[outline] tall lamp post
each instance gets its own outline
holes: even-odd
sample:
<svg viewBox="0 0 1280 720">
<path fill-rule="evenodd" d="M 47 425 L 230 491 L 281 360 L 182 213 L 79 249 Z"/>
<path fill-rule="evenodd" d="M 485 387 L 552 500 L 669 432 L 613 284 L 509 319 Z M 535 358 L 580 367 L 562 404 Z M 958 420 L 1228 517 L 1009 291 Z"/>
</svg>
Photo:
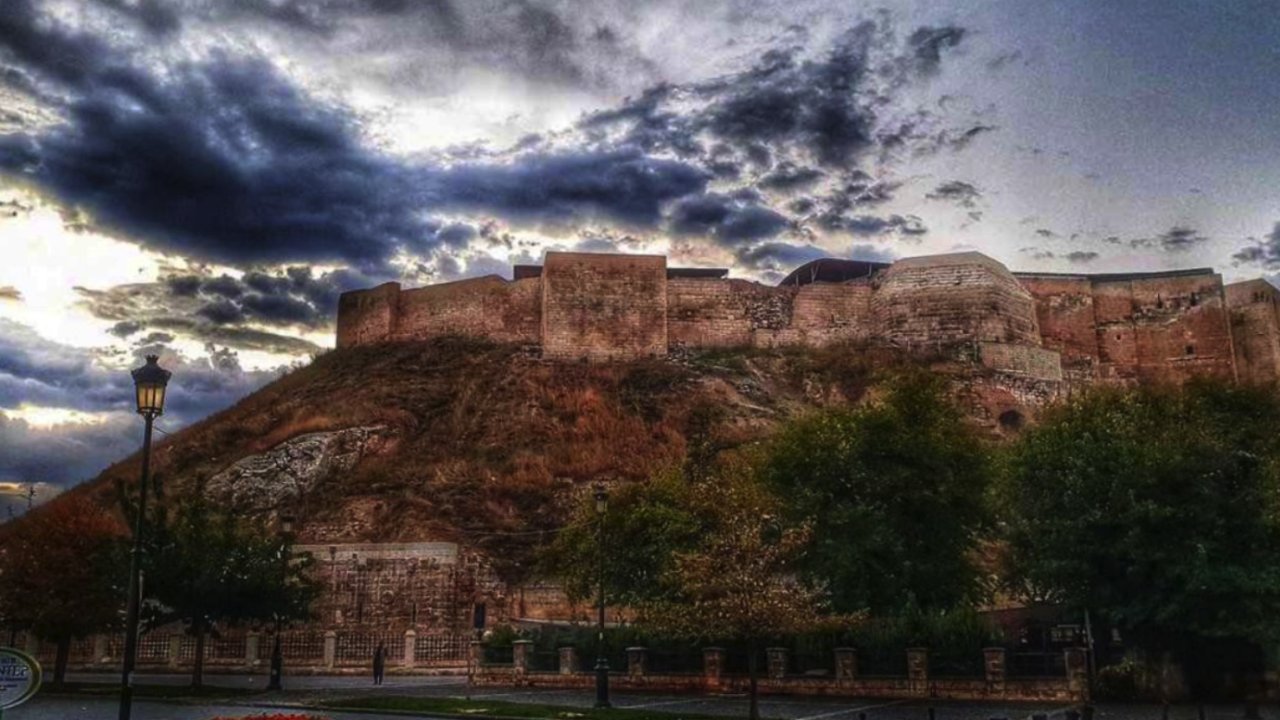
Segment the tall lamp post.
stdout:
<svg viewBox="0 0 1280 720">
<path fill-rule="evenodd" d="M 143 416 L 145 423 L 144 439 L 138 503 L 130 565 L 130 573 L 127 597 L 126 631 L 119 710 L 119 720 L 130 720 L 132 697 L 132 673 L 135 668 L 139 628 L 141 560 L 153 424 L 154 419 L 163 413 L 166 388 L 172 373 L 158 366 L 158 355 L 147 355 L 145 365 L 131 372 L 135 386 L 137 413 Z"/>
<path fill-rule="evenodd" d="M 596 483 L 594 492 L 595 506 L 598 518 L 597 538 L 598 552 L 598 632 L 597 658 L 595 666 L 596 680 L 596 697 L 595 708 L 611 708 L 609 697 L 609 665 L 604 646 L 605 612 L 605 522 L 608 498 L 606 486 L 602 483 Z"/>
<path fill-rule="evenodd" d="M 274 637 L 270 668 L 270 674 L 267 690 L 282 690 L 282 682 L 283 661 L 281 639 L 283 615 L 282 611 L 277 611 L 275 619 Z M 294 532 L 295 520 L 292 515 L 283 515 L 279 518 L 282 543 L 281 556 L 281 569 L 282 589 L 288 576 L 288 567 L 290 552 L 290 548 Z"/>
</svg>

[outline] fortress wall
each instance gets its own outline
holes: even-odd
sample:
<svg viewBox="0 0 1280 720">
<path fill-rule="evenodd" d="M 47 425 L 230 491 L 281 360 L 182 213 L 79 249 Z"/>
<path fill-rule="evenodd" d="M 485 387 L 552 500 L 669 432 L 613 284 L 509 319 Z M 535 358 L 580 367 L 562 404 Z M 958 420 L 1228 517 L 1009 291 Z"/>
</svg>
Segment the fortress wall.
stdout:
<svg viewBox="0 0 1280 720">
<path fill-rule="evenodd" d="M 488 338 L 498 342 L 535 343 L 539 342 L 541 304 L 540 297 L 541 279 L 531 278 L 510 282 L 493 275 L 440 284 L 402 292 L 399 299 L 398 318 L 393 337 L 407 340 L 452 335 Z"/>
<path fill-rule="evenodd" d="M 667 281 L 667 333 L 670 344 L 692 347 L 727 347 L 753 345 L 757 330 L 781 330 L 790 326 L 796 289 L 791 287 L 775 288 L 744 280 L 716 278 L 672 278 Z"/>
<path fill-rule="evenodd" d="M 393 281 L 370 289 L 351 291 L 342 294 L 339 299 L 337 323 L 336 346 L 340 348 L 387 341 L 391 339 L 397 320 L 397 306 L 401 286 Z"/>
<path fill-rule="evenodd" d="M 796 343 L 820 346 L 836 342 L 868 339 L 874 331 L 871 315 L 872 286 L 867 282 L 817 283 L 801 286 L 795 298 L 790 329 Z"/>
<path fill-rule="evenodd" d="M 1235 377 L 1234 356 L 1228 315 L 1220 275 L 1207 271 L 1203 273 L 1121 279 L 1093 278 L 1095 311 L 1100 353 L 1100 375 L 1103 379 L 1182 382 L 1193 376 Z"/>
<path fill-rule="evenodd" d="M 1059 382 L 1064 380 L 1059 351 L 1033 346 L 1003 343 L 984 342 L 979 345 L 979 358 L 983 366 L 993 370 L 1036 380 Z"/>
<path fill-rule="evenodd" d="M 1031 294 L 1035 302 L 1037 320 L 1044 348 L 1060 352 L 1063 373 L 1071 380 L 1086 381 L 1093 379 L 1099 355 L 1092 284 L 1087 276 L 1059 276 L 1016 274 L 1017 279 Z"/>
<path fill-rule="evenodd" d="M 899 261 L 883 273 L 870 303 L 876 334 L 895 343 L 916 347 L 943 346 L 975 341 L 1041 345 L 1033 298 L 1000 263 L 975 253 L 907 259 Z"/>
<path fill-rule="evenodd" d="M 542 336 L 543 355 L 548 358 L 602 360 L 643 356 L 661 356 L 667 353 L 667 292 L 666 261 L 664 256 L 610 255 L 548 252 L 542 274 Z"/>
<path fill-rule="evenodd" d="M 1228 285 L 1224 288 L 1229 309 L 1238 376 L 1241 381 L 1253 383 L 1273 382 L 1280 379 L 1280 292 L 1266 281 L 1260 279 Z"/>
</svg>

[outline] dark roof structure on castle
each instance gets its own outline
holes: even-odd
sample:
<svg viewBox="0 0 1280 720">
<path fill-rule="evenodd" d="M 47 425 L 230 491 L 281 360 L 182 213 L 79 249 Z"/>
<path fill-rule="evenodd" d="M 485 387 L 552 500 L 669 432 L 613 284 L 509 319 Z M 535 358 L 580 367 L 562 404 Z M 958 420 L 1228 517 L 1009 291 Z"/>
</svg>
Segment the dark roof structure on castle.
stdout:
<svg viewBox="0 0 1280 720">
<path fill-rule="evenodd" d="M 667 278 L 691 278 L 718 279 L 728 277 L 729 270 L 725 268 L 669 267 L 666 271 Z M 543 272 L 543 265 L 513 265 L 513 280 L 517 280 L 540 277 Z"/>
<path fill-rule="evenodd" d="M 870 277 L 876 272 L 890 267 L 890 263 L 832 258 L 819 258 L 798 267 L 779 283 L 779 287 L 791 285 L 799 286 L 819 282 L 838 283 Z"/>
</svg>

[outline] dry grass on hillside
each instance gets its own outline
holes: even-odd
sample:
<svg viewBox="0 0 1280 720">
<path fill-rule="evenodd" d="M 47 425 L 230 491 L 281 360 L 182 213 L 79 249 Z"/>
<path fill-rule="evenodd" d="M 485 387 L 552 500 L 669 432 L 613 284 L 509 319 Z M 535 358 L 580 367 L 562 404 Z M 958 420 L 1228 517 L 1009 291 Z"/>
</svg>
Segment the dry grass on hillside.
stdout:
<svg viewBox="0 0 1280 720">
<path fill-rule="evenodd" d="M 853 346 L 818 350 L 736 350 L 696 355 L 682 361 L 652 360 L 612 364 L 546 363 L 512 347 L 453 338 L 424 343 L 352 348 L 330 352 L 227 409 L 173 436 L 158 448 L 155 467 L 170 494 L 239 460 L 304 433 L 378 424 L 394 428 L 398 439 L 379 455 L 365 458 L 350 472 L 322 483 L 303 501 L 304 540 L 324 542 L 450 539 L 470 544 L 517 565 L 544 534 L 561 525 L 578 489 L 595 480 L 637 481 L 666 465 L 682 462 L 691 444 L 699 452 L 714 451 L 763 438 L 784 418 L 817 406 L 857 401 L 870 385 L 874 369 L 897 361 Z M 115 481 L 133 482 L 137 472 L 136 457 L 107 470 L 85 490 L 113 503 Z"/>
</svg>

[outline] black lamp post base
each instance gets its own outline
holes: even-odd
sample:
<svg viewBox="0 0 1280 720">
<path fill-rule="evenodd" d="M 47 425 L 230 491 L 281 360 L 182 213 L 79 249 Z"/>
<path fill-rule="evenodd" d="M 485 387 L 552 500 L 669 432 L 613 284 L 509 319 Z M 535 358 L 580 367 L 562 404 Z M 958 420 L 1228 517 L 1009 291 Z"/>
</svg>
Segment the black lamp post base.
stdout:
<svg viewBox="0 0 1280 720">
<path fill-rule="evenodd" d="M 609 698 L 609 666 L 607 660 L 602 658 L 598 659 L 595 667 L 596 679 L 596 695 L 595 708 L 610 708 L 611 704 Z"/>
</svg>

